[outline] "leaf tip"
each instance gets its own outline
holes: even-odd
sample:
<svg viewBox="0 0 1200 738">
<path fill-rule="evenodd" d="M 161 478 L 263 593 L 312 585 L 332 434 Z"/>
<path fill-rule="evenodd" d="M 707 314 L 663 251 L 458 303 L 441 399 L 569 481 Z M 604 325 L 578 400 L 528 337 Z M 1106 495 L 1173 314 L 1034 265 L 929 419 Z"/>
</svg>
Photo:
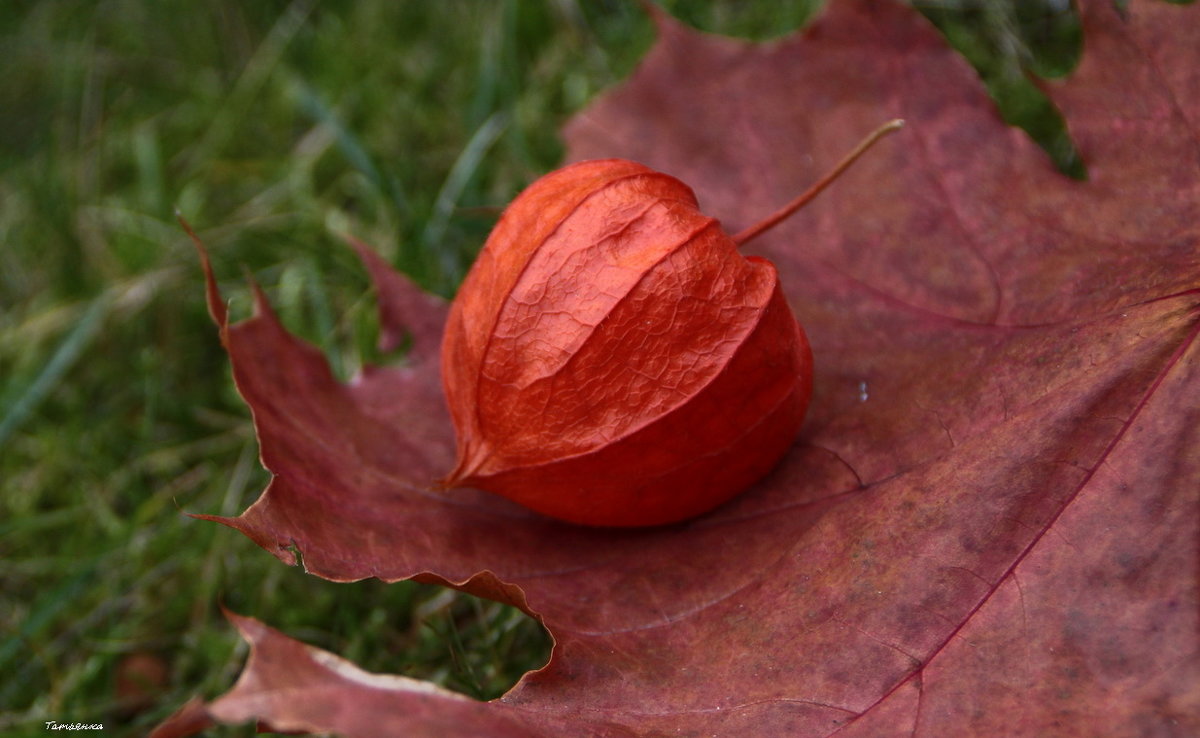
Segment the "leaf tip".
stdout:
<svg viewBox="0 0 1200 738">
<path fill-rule="evenodd" d="M 224 341 L 224 332 L 228 322 L 228 311 L 218 288 L 209 255 L 203 242 L 183 215 L 180 209 L 176 207 L 175 214 L 177 221 L 191 240 L 198 253 L 205 278 L 206 290 L 206 300 L 210 316 L 219 327 Z"/>
<path fill-rule="evenodd" d="M 652 21 L 660 39 L 675 32 L 682 32 L 685 26 L 667 10 L 652 0 L 637 0 L 644 14 Z"/>
<path fill-rule="evenodd" d="M 252 293 L 253 305 L 253 313 L 254 317 L 264 317 L 273 318 L 274 312 L 266 293 L 264 289 L 254 277 L 253 273 L 247 267 L 243 267 L 244 277 L 250 288 Z"/>
<path fill-rule="evenodd" d="M 349 233 L 340 230 L 336 235 L 356 252 L 364 262 L 379 258 L 374 249 L 367 245 L 364 241 Z"/>
<path fill-rule="evenodd" d="M 215 725 L 214 721 L 209 713 L 207 704 L 200 697 L 193 697 L 168 718 L 153 729 L 149 734 L 149 738 L 183 738 L 187 736 L 199 735 Z"/>
</svg>

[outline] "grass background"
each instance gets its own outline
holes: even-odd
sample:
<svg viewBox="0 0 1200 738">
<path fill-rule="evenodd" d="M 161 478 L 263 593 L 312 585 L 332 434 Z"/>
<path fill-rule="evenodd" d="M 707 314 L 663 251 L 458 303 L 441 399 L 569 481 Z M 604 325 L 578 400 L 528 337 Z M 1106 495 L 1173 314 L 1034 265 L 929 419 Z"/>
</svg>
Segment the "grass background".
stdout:
<svg viewBox="0 0 1200 738">
<path fill-rule="evenodd" d="M 323 349 L 343 378 L 374 358 L 375 320 L 365 276 L 336 233 L 353 232 L 433 291 L 450 297 L 505 202 L 560 160 L 559 125 L 603 89 L 627 75 L 653 40 L 653 28 L 635 2 L 623 0 L 325 0 L 5 1 L 0 11 L 0 403 L 0 735 L 44 734 L 44 721 L 104 723 L 109 735 L 141 734 L 194 694 L 212 698 L 233 684 L 246 651 L 218 610 L 219 602 L 374 670 L 426 678 L 483 700 L 496 697 L 549 656 L 549 638 L 516 610 L 441 589 L 408 583 L 330 584 L 287 567 L 231 529 L 185 517 L 183 511 L 237 515 L 266 485 L 247 411 L 237 396 L 204 302 L 198 261 L 173 215 L 179 208 L 205 239 L 236 315 L 248 312 L 244 270 L 265 286 L 287 325 Z M 1067 172 L 1083 174 L 1055 114 L 1024 73 L 1059 75 L 1069 70 L 1080 45 L 1074 16 L 1053 3 L 964 2 L 927 3 L 922 8 L 977 65 L 1006 116 L 1030 129 Z M 756 38 L 780 36 L 801 25 L 818 3 L 669 2 L 672 12 L 702 28 Z M 251 735 L 245 726 L 218 730 L 213 735 Z"/>
</svg>

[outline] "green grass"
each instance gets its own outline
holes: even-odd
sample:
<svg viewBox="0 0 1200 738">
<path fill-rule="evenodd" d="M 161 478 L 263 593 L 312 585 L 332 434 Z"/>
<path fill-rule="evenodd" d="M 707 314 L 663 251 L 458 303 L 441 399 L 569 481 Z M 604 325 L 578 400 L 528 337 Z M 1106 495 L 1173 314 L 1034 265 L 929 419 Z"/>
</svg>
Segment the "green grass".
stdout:
<svg viewBox="0 0 1200 738">
<path fill-rule="evenodd" d="M 373 669 L 427 678 L 483 700 L 497 696 L 548 655 L 548 639 L 535 623 L 510 608 L 418 584 L 330 584 L 283 565 L 231 529 L 183 516 L 183 511 L 236 514 L 266 485 L 246 409 L 234 391 L 227 363 L 204 307 L 201 277 L 192 247 L 174 220 L 177 207 L 206 240 L 236 314 L 248 309 L 243 268 L 265 286 L 288 326 L 323 348 L 342 377 L 373 357 L 374 309 L 362 270 L 336 234 L 352 231 L 433 291 L 450 296 L 504 203 L 560 159 L 559 125 L 603 88 L 627 75 L 652 39 L 652 28 L 633 2 L 571 0 L 290 2 L 92 0 L 39 2 L 13 0 L 0 6 L 0 283 L 0 671 L 0 734 L 41 734 L 43 720 L 104 722 L 112 735 L 140 734 L 194 694 L 213 697 L 231 685 L 246 654 L 219 610 L 220 602 Z M 760 38 L 779 36 L 800 25 L 809 7 L 781 14 L 763 3 L 666 3 L 682 17 L 702 27 Z M 968 45 L 985 74 L 1010 76 L 1029 60 L 998 42 L 1024 30 L 943 10 L 938 22 Z M 165 686 L 143 710 L 128 709 L 115 698 L 116 672 L 126 656 L 151 653 L 168 668 Z M 244 727 L 219 730 L 213 735 L 250 735 Z"/>
</svg>

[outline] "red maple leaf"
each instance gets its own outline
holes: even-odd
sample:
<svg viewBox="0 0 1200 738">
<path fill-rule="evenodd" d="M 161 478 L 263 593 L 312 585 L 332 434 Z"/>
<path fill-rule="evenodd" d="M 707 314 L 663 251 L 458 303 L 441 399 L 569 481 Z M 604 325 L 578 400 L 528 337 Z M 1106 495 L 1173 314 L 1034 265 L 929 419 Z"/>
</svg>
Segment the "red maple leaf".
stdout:
<svg viewBox="0 0 1200 738">
<path fill-rule="evenodd" d="M 913 11 L 888 3 L 838 2 L 805 33 L 782 43 L 757 45 L 697 34 L 663 19 L 658 44 L 631 80 L 580 115 L 566 131 L 571 159 L 614 155 L 641 160 L 694 186 L 704 207 L 734 232 L 792 197 L 878 122 L 902 116 L 910 125 L 863 161 L 819 201 L 754 246 L 774 262 L 817 358 L 811 415 L 792 451 L 772 476 L 712 514 L 676 526 L 634 531 L 593 530 L 552 522 L 484 493 L 426 491 L 453 463 L 453 439 L 438 383 L 437 346 L 445 307 L 363 252 L 379 292 L 385 340 L 414 339 L 408 367 L 369 370 L 348 385 L 338 384 L 320 353 L 286 333 L 260 297 L 255 318 L 230 326 L 209 274 L 210 299 L 274 479 L 262 497 L 239 518 L 221 519 L 290 564 L 298 547 L 309 572 L 337 582 L 372 577 L 438 582 L 516 605 L 543 621 L 556 641 L 551 662 L 492 703 L 479 703 L 413 680 L 372 675 L 244 617 L 232 617 L 254 649 L 237 687 L 209 705 L 191 704 L 158 731 L 180 736 L 208 722 L 259 719 L 278 729 L 361 735 L 628 736 L 659 735 L 1200 735 L 1200 503 L 1200 79 L 1200 11 L 1138 1 L 1123 16 L 1099 0 L 1083 4 L 1086 52 L 1072 79 L 1049 87 L 1089 168 L 1087 183 L 1063 178 L 1021 133 L 1003 126 L 970 70 Z"/>
</svg>

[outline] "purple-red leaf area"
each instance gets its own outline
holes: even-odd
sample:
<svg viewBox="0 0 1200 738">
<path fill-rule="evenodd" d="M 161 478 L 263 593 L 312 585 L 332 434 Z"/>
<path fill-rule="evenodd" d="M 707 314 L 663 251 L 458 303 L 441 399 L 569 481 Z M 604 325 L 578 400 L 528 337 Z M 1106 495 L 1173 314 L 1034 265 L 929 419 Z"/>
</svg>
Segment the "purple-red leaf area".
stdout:
<svg viewBox="0 0 1200 738">
<path fill-rule="evenodd" d="M 209 274 L 214 310 L 274 480 L 242 516 L 223 520 L 290 564 L 296 547 L 308 572 L 334 581 L 417 578 L 511 603 L 542 620 L 556 642 L 551 662 L 492 703 L 478 703 L 412 680 L 372 675 L 241 616 L 231 616 L 253 651 L 236 687 L 210 704 L 191 703 L 158 730 L 160 736 L 189 735 L 208 722 L 259 720 L 279 729 L 348 735 L 485 736 L 1180 736 L 1200 734 L 1200 498 L 1200 8 L 1134 0 L 1122 16 L 1105 0 L 1083 1 L 1085 54 L 1069 80 L 1046 84 L 1088 166 L 1088 182 L 1069 181 L 1021 132 L 1004 126 L 972 71 L 917 14 L 897 3 L 835 0 L 815 24 L 791 39 L 759 45 L 699 34 L 660 17 L 660 40 L 631 78 L 576 117 L 566 129 L 570 160 L 623 156 L 666 172 L 694 187 L 702 208 L 734 233 L 793 197 L 874 126 L 896 116 L 909 121 L 807 209 L 752 245 L 774 263 L 815 355 L 815 393 L 807 422 L 790 454 L 768 478 L 714 512 L 686 523 L 647 530 L 605 531 L 552 522 L 482 491 L 430 491 L 454 463 L 454 438 L 438 382 L 437 349 L 445 307 L 365 252 L 380 298 L 384 338 L 413 337 L 407 366 L 368 370 L 348 384 L 337 383 L 320 353 L 287 334 L 261 298 L 254 318 L 228 327 Z"/>
</svg>

